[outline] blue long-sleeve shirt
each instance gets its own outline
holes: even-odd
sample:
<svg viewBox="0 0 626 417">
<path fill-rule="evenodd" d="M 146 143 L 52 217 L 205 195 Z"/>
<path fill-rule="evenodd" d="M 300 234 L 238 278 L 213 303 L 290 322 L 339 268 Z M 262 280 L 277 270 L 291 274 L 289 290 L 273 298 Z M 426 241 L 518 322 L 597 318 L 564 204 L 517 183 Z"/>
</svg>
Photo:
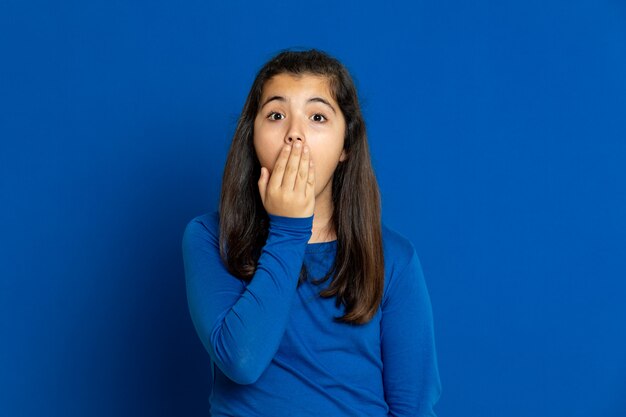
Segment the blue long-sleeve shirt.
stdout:
<svg viewBox="0 0 626 417">
<path fill-rule="evenodd" d="M 432 309 L 419 258 L 411 242 L 383 223 L 383 251 L 385 259 L 385 281 L 383 299 L 373 319 L 364 326 L 333 322 L 332 318 L 345 314 L 344 306 L 335 307 L 335 298 L 322 298 L 317 294 L 330 284 L 330 279 L 316 286 L 309 281 L 296 286 L 303 261 L 311 278 L 323 277 L 330 269 L 336 253 L 337 241 L 308 243 L 312 232 L 313 217 L 298 218 L 270 215 L 269 233 L 252 280 L 248 283 L 231 275 L 219 257 L 219 216 L 215 211 L 195 217 L 186 226 L 182 242 L 188 304 L 194 326 L 210 358 L 213 379 L 210 405 L 211 417 L 234 416 L 386 416 L 437 417 L 433 409 L 441 394 L 434 335 Z"/>
</svg>

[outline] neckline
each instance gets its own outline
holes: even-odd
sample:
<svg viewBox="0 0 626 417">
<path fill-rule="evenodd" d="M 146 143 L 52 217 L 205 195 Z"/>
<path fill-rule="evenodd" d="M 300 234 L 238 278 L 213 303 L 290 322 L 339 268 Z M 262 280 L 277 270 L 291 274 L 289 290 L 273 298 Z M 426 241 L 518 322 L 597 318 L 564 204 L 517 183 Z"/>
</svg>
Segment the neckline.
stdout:
<svg viewBox="0 0 626 417">
<path fill-rule="evenodd" d="M 335 250 L 338 241 L 336 238 L 335 240 L 323 242 L 307 243 L 305 253 L 315 253 L 326 252 L 330 251 Z"/>
</svg>

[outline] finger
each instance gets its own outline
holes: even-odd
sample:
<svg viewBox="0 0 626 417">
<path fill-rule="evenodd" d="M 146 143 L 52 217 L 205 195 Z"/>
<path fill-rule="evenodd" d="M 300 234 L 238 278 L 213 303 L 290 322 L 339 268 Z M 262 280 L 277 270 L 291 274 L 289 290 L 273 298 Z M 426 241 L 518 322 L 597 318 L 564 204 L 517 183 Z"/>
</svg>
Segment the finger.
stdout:
<svg viewBox="0 0 626 417">
<path fill-rule="evenodd" d="M 295 182 L 294 190 L 298 193 L 304 194 L 305 192 L 308 176 L 310 165 L 309 167 L 310 153 L 308 145 L 303 145 L 302 153 L 298 170 L 297 176 Z"/>
<path fill-rule="evenodd" d="M 312 159 L 310 159 L 309 162 L 309 169 L 307 181 L 306 191 L 305 193 L 307 197 L 311 195 L 315 198 L 315 174 L 314 163 Z"/>
<path fill-rule="evenodd" d="M 263 167 L 262 166 L 260 177 L 258 181 L 258 185 L 261 198 L 261 199 L 264 204 L 265 201 L 265 195 L 268 181 L 267 180 L 267 169 Z"/>
<path fill-rule="evenodd" d="M 273 189 L 280 188 L 282 181 L 285 168 L 291 149 L 291 145 L 285 145 L 281 150 L 277 158 L 273 169 L 272 174 L 269 180 L 268 186 Z"/>
<path fill-rule="evenodd" d="M 297 176 L 302 150 L 302 143 L 298 139 L 292 147 L 291 152 L 284 171 L 281 187 L 287 190 L 292 190 L 294 189 L 296 174 Z"/>
</svg>

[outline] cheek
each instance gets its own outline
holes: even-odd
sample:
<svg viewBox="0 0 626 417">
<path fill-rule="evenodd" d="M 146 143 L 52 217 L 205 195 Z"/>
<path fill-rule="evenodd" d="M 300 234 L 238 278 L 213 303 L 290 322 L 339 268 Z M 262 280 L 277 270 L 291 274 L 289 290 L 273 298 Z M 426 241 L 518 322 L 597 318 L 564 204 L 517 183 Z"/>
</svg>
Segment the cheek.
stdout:
<svg viewBox="0 0 626 417">
<path fill-rule="evenodd" d="M 257 156 L 262 165 L 265 165 L 267 158 L 267 152 L 266 135 L 262 129 L 258 127 L 255 122 L 253 133 L 253 145 Z"/>
<path fill-rule="evenodd" d="M 256 154 L 260 164 L 265 167 L 268 168 L 270 172 L 272 172 L 274 165 L 279 154 L 281 149 L 281 144 L 274 141 L 269 140 L 266 136 L 259 135 L 255 135 L 253 141 Z"/>
</svg>

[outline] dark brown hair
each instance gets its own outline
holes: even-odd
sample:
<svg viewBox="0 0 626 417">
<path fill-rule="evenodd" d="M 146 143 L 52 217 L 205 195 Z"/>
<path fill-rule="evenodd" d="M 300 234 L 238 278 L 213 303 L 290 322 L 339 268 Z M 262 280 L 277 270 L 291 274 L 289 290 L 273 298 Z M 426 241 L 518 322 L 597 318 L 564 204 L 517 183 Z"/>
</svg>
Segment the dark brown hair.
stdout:
<svg viewBox="0 0 626 417">
<path fill-rule="evenodd" d="M 268 235 L 269 219 L 261 200 L 258 188 L 260 165 L 253 144 L 253 129 L 264 85 L 272 77 L 280 73 L 321 75 L 327 77 L 333 97 L 340 107 L 346 122 L 344 146 L 347 158 L 339 163 L 333 175 L 332 190 L 333 211 L 331 221 L 337 236 L 337 252 L 333 265 L 326 275 L 311 282 L 318 284 L 335 275 L 328 288 L 320 292 L 320 296 L 327 298 L 335 296 L 337 308 L 342 303 L 345 307 L 345 316 L 333 318 L 340 323 L 365 324 L 375 315 L 381 301 L 384 285 L 384 269 L 379 188 L 372 168 L 365 126 L 353 80 L 344 65 L 323 51 L 312 49 L 304 51 L 283 50 L 265 64 L 257 74 L 240 115 L 225 165 L 220 198 L 220 255 L 232 275 L 249 282 L 255 274 L 257 262 Z M 307 269 L 302 265 L 298 286 L 307 279 Z"/>
</svg>

